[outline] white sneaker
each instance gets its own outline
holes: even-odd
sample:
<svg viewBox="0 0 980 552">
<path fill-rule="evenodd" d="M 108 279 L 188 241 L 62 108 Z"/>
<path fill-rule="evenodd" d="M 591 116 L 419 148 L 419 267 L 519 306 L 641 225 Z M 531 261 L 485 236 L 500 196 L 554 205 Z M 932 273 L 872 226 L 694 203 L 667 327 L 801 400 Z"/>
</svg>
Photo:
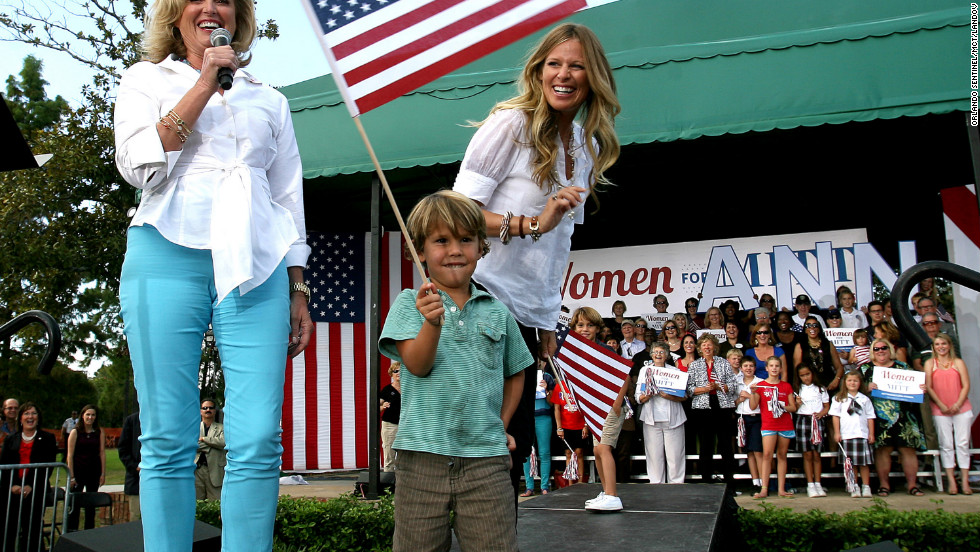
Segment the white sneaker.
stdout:
<svg viewBox="0 0 980 552">
<path fill-rule="evenodd" d="M 588 505 L 599 501 L 605 497 L 606 496 L 603 490 L 594 498 L 586 500 L 585 504 L 588 506 Z"/>
<path fill-rule="evenodd" d="M 807 488 L 807 496 L 810 498 L 819 497 L 820 495 L 815 485 L 811 484 L 809 484 Z"/>
<path fill-rule="evenodd" d="M 827 495 L 826 491 L 824 489 L 820 483 L 815 483 L 815 486 L 818 493 L 817 496 L 820 497 L 826 497 Z"/>
<path fill-rule="evenodd" d="M 860 498 L 862 497 L 862 493 L 860 489 L 857 490 L 852 492 L 851 495 L 852 498 Z"/>
<path fill-rule="evenodd" d="M 608 495 L 603 495 L 601 499 L 597 500 L 586 505 L 586 510 L 599 511 L 621 511 L 623 508 L 621 500 L 618 496 Z"/>
<path fill-rule="evenodd" d="M 869 485 L 863 485 L 862 490 L 861 496 L 864 498 L 870 498 L 872 497 L 872 493 Z"/>
</svg>

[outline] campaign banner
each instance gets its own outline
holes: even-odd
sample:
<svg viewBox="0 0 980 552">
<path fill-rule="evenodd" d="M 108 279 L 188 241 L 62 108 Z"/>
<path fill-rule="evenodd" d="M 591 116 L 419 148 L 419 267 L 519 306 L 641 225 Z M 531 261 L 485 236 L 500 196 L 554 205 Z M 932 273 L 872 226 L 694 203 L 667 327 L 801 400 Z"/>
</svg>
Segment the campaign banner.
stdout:
<svg viewBox="0 0 980 552">
<path fill-rule="evenodd" d="M 920 387 L 925 384 L 925 373 L 914 370 L 897 369 L 875 366 L 873 371 L 872 382 L 878 387 L 871 392 L 872 397 L 882 398 L 905 402 L 923 403 L 924 392 Z"/>
<path fill-rule="evenodd" d="M 700 329 L 696 331 L 696 336 L 699 340 L 702 335 L 709 334 L 714 335 L 720 343 L 728 338 L 724 329 Z"/>
<path fill-rule="evenodd" d="M 676 368 L 667 366 L 661 367 L 657 367 L 649 363 L 644 367 L 651 369 L 654 381 L 660 390 L 668 394 L 680 397 L 686 397 L 687 393 L 687 385 L 688 373 Z M 641 393 L 646 393 L 646 381 L 639 381 Z"/>
<path fill-rule="evenodd" d="M 853 334 L 857 328 L 825 328 L 824 333 L 828 340 L 835 346 L 839 353 L 847 353 L 854 347 L 853 338 Z"/>
<path fill-rule="evenodd" d="M 701 241 L 571 251 L 561 287 L 563 304 L 573 310 L 580 306 L 591 306 L 604 316 L 611 316 L 613 302 L 620 299 L 626 303 L 628 313 L 645 313 L 653 310 L 653 299 L 660 293 L 668 298 L 668 313 L 684 312 L 685 299 L 698 299 L 698 313 L 729 299 L 737 300 L 742 310 L 759 307 L 758 298 L 767 293 L 775 298 L 777 309 L 792 308 L 796 295 L 807 294 L 820 309 L 836 305 L 836 289 L 844 284 L 854 290 L 858 305 L 865 305 L 874 298 L 874 278 L 890 289 L 897 279 L 897 274 L 914 265 L 917 259 L 914 240 L 896 243 L 898 266 L 893 266 L 868 242 L 866 228 L 854 229 Z"/>
<path fill-rule="evenodd" d="M 647 321 L 649 328 L 655 329 L 658 333 L 661 332 L 665 323 L 673 318 L 673 314 L 669 313 L 652 313 L 650 314 L 645 314 L 641 315 L 643 319 Z"/>
</svg>

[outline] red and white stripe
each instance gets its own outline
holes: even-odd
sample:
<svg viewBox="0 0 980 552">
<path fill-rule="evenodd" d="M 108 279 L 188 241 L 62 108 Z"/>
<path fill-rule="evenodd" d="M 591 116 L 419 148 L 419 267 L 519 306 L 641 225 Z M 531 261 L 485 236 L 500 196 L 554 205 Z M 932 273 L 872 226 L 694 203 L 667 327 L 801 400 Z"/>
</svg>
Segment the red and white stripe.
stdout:
<svg viewBox="0 0 980 552">
<path fill-rule="evenodd" d="M 626 378 L 629 374 L 632 365 L 620 356 L 582 337 L 573 331 L 569 331 L 556 359 L 563 376 L 569 385 L 590 430 L 595 436 L 600 436 L 605 418 L 611 409 Z"/>
<path fill-rule="evenodd" d="M 287 363 L 282 423 L 283 431 L 283 470 L 298 471 L 367 468 L 369 463 L 368 455 L 370 388 L 370 373 L 368 359 L 377 352 L 376 343 L 368 339 L 368 326 L 363 323 L 316 323 L 310 346 L 303 353 Z M 379 304 L 383 322 L 394 298 L 405 287 L 418 288 L 421 280 L 411 261 L 404 260 L 401 250 L 401 233 L 387 233 L 382 237 L 381 256 L 382 283 Z M 387 368 L 391 361 L 381 356 L 381 387 L 388 384 Z M 369 290 L 370 266 L 365 269 L 366 286 Z"/>
</svg>

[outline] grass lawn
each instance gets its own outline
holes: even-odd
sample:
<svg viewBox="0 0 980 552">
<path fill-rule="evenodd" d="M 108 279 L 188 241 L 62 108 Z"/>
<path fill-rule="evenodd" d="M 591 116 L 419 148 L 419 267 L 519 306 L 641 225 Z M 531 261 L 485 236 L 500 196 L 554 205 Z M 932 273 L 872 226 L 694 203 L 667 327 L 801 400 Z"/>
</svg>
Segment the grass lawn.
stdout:
<svg viewBox="0 0 980 552">
<path fill-rule="evenodd" d="M 125 474 L 125 468 L 119 458 L 118 449 L 114 448 L 108 448 L 105 450 L 106 456 L 106 476 L 105 485 L 120 485 L 124 484 Z"/>
</svg>

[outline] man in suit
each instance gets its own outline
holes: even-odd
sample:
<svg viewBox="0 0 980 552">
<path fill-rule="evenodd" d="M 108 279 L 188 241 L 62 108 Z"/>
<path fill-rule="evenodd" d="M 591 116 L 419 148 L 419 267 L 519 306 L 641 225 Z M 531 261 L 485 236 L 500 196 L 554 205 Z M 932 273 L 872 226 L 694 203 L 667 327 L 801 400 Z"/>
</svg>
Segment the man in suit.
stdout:
<svg viewBox="0 0 980 552">
<path fill-rule="evenodd" d="M 220 499 L 220 492 L 224 475 L 224 468 L 226 464 L 226 455 L 223 424 L 214 421 L 216 412 L 216 403 L 213 399 L 207 398 L 201 401 L 201 422 L 198 449 L 195 460 L 197 467 L 195 471 L 195 482 L 196 496 L 198 500 L 209 499 Z"/>
<path fill-rule="evenodd" d="M 118 445 L 119 458 L 124 465 L 126 470 L 124 486 L 124 492 L 129 503 L 130 521 L 141 520 L 139 493 L 139 463 L 141 459 L 141 447 L 139 439 L 141 432 L 141 428 L 138 411 L 125 418 L 121 435 Z"/>
</svg>

